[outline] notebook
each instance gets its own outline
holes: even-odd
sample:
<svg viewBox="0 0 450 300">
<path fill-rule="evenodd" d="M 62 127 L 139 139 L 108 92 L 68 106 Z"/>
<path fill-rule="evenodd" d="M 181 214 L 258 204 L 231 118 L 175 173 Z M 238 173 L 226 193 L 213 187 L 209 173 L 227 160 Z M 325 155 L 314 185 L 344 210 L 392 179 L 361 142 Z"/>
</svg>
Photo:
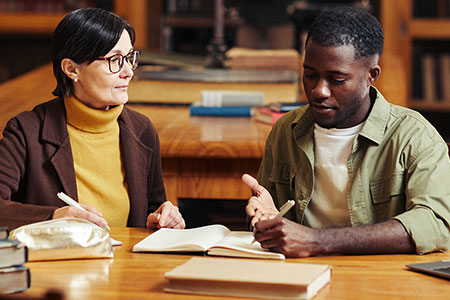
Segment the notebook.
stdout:
<svg viewBox="0 0 450 300">
<path fill-rule="evenodd" d="M 450 279 L 450 260 L 445 260 L 441 261 L 431 262 L 425 263 L 411 264 L 405 265 L 411 270 L 429 274 L 432 275 L 442 277 L 448 279 Z"/>
</svg>

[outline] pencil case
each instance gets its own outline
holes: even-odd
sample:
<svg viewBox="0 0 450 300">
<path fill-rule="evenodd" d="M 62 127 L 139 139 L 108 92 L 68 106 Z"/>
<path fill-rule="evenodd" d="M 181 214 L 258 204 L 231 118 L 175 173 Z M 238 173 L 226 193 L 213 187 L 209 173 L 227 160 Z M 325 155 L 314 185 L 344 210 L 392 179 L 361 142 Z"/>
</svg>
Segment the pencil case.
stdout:
<svg viewBox="0 0 450 300">
<path fill-rule="evenodd" d="M 113 251 L 109 233 L 95 224 L 83 219 L 75 218 L 62 218 L 52 220 L 34 223 L 22 226 L 11 231 L 10 238 L 17 240 L 23 243 L 28 247 L 29 253 L 29 261 L 41 261 L 52 260 L 75 259 L 98 258 L 113 258 Z"/>
</svg>

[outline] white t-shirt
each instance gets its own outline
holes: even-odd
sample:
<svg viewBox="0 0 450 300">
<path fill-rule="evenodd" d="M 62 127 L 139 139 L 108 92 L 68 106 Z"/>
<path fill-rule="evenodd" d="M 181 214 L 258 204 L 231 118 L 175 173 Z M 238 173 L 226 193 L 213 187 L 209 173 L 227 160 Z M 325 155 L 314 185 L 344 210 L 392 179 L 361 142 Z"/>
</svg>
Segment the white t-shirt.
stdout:
<svg viewBox="0 0 450 300">
<path fill-rule="evenodd" d="M 364 122 L 354 127 L 342 129 L 338 129 L 334 128 L 330 129 L 323 128 L 316 124 L 314 130 L 315 154 L 315 185 L 311 200 L 305 212 L 304 224 L 310 227 L 315 228 L 345 227 L 350 225 L 350 219 L 347 199 L 348 177 L 347 161 L 352 149 L 353 141 L 364 125 Z"/>
</svg>

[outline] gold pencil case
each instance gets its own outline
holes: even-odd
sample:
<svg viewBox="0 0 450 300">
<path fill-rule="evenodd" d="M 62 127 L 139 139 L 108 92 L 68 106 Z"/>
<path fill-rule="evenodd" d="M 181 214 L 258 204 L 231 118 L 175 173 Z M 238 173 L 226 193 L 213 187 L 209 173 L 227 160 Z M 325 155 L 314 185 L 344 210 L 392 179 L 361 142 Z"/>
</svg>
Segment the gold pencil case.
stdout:
<svg viewBox="0 0 450 300">
<path fill-rule="evenodd" d="M 110 238 L 109 233 L 95 224 L 83 219 L 75 218 L 63 218 L 29 224 L 15 229 L 10 232 L 10 238 L 18 240 L 26 245 L 29 250 L 29 261 L 57 260 L 70 259 L 103 258 L 113 258 L 113 251 Z"/>
</svg>

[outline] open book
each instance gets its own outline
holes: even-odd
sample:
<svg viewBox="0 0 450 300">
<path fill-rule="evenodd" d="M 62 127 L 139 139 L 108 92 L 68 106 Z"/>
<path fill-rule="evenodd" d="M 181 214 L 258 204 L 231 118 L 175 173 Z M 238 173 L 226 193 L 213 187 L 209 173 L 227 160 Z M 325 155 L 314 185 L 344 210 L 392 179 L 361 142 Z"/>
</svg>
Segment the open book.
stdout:
<svg viewBox="0 0 450 300">
<path fill-rule="evenodd" d="M 191 229 L 171 229 L 163 228 L 151 234 L 136 244 L 131 251 L 136 252 L 204 252 L 209 255 L 218 256 L 241 257 L 252 258 L 275 259 L 285 259 L 283 254 L 272 252 L 262 248 L 258 241 L 252 244 L 253 236 L 253 232 L 241 231 L 231 231 L 226 227 L 222 225 L 209 225 Z"/>
</svg>

